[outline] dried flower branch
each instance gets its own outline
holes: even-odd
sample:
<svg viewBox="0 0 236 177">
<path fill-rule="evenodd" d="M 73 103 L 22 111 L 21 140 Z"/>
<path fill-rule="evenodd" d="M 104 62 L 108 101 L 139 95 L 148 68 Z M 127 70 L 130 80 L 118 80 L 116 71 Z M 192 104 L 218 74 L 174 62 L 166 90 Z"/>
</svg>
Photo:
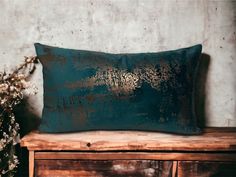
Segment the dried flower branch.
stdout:
<svg viewBox="0 0 236 177">
<path fill-rule="evenodd" d="M 23 98 L 23 91 L 31 86 L 27 79 L 30 74 L 32 74 L 35 69 L 35 64 L 38 61 L 36 57 L 25 57 L 25 62 L 15 69 L 12 73 L 6 74 L 6 72 L 0 72 L 0 177 L 5 176 L 13 176 L 19 162 L 17 157 L 15 153 L 15 146 L 19 141 L 19 124 L 16 122 L 14 113 L 13 111 L 15 106 L 20 103 Z"/>
</svg>

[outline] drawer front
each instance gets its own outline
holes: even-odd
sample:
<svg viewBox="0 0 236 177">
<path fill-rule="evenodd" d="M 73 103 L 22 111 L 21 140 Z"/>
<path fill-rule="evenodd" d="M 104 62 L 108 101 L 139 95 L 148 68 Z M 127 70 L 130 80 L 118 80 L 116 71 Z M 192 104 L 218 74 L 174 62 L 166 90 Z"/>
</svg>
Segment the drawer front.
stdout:
<svg viewBox="0 0 236 177">
<path fill-rule="evenodd" d="M 54 160 L 35 160 L 35 176 L 40 177 L 172 177 L 172 171 L 173 163 L 170 161 L 141 160 L 140 160 Z"/>
<path fill-rule="evenodd" d="M 236 162 L 219 162 L 199 161 L 179 161 L 178 166 L 178 177 L 235 177 L 236 175 Z"/>
</svg>

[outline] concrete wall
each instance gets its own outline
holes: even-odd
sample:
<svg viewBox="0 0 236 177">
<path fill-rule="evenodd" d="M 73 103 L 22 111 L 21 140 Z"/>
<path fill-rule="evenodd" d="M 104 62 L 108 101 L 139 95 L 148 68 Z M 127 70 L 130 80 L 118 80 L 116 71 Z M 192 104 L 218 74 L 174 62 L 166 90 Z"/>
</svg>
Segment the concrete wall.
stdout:
<svg viewBox="0 0 236 177">
<path fill-rule="evenodd" d="M 1 0 L 0 3 L 0 71 L 4 69 L 9 70 L 23 61 L 23 56 L 28 55 L 35 55 L 33 43 L 38 42 L 62 47 L 71 48 L 93 50 L 108 52 L 147 52 L 173 49 L 190 46 L 199 43 L 203 43 L 203 52 L 209 55 L 210 59 L 206 80 L 206 84 L 200 90 L 205 93 L 200 95 L 204 101 L 200 101 L 200 106 L 206 116 L 205 122 L 207 126 L 236 126 L 236 107 L 235 103 L 236 91 L 236 81 L 235 77 L 236 71 L 236 1 L 230 0 L 93 0 Z M 36 115 L 40 116 L 43 104 L 42 81 L 41 66 L 38 66 L 37 70 L 33 77 L 32 82 L 36 84 L 39 90 L 38 94 L 30 98 L 30 108 Z"/>
</svg>

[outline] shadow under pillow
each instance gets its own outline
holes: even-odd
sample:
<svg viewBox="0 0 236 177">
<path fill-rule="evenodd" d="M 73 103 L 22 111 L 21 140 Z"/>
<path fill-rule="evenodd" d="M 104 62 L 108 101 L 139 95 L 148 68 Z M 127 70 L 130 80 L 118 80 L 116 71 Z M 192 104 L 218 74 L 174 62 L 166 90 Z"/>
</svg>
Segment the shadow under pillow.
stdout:
<svg viewBox="0 0 236 177">
<path fill-rule="evenodd" d="M 115 54 L 81 50 L 67 49 L 49 46 L 36 43 L 35 45 L 37 56 L 43 66 L 44 92 L 44 104 L 41 124 L 39 130 L 43 132 L 49 132 L 53 133 L 62 132 L 70 132 L 92 130 L 134 130 L 157 131 L 169 132 L 183 134 L 199 134 L 200 130 L 197 126 L 197 121 L 195 116 L 193 92 L 194 92 L 194 79 L 202 48 L 201 44 L 186 48 L 170 51 L 154 53 Z"/>
</svg>

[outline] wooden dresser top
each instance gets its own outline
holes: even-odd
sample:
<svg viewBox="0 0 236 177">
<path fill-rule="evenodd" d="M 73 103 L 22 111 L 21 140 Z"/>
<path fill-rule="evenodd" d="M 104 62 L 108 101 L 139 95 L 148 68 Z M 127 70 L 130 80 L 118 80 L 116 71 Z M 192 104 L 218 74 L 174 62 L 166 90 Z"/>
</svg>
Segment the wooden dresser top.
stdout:
<svg viewBox="0 0 236 177">
<path fill-rule="evenodd" d="M 52 134 L 42 133 L 36 132 L 32 132 L 22 138 L 20 143 L 22 147 L 26 147 L 30 150 L 51 151 L 49 150 L 60 151 L 69 151 L 67 150 L 74 151 L 236 151 L 236 128 L 206 128 L 203 134 L 195 136 L 191 135 L 191 136 L 176 135 L 164 133 L 151 132 L 135 131 L 93 131 L 74 133 Z"/>
</svg>

